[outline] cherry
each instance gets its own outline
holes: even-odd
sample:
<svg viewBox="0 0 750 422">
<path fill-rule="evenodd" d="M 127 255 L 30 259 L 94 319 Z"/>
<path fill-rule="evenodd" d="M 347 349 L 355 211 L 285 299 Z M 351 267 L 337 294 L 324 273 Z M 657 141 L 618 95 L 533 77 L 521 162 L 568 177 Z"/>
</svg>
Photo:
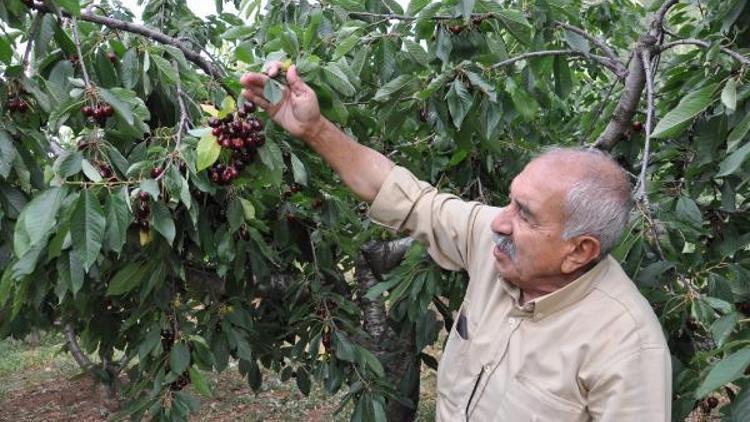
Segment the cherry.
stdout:
<svg viewBox="0 0 750 422">
<path fill-rule="evenodd" d="M 719 400 L 715 397 L 711 396 L 706 399 L 706 404 L 709 409 L 712 409 L 717 407 L 719 403 Z"/>
<path fill-rule="evenodd" d="M 418 114 L 419 120 L 423 122 L 426 122 L 428 117 L 428 113 L 426 109 L 424 108 L 420 108 Z"/>
<path fill-rule="evenodd" d="M 93 116 L 96 120 L 101 121 L 107 118 L 106 113 L 103 107 L 99 106 L 97 106 L 94 110 Z"/>
<path fill-rule="evenodd" d="M 247 117 L 248 112 L 243 109 L 241 109 L 237 111 L 237 116 L 241 118 L 243 118 Z"/>
<path fill-rule="evenodd" d="M 89 105 L 84 105 L 81 110 L 82 114 L 86 117 L 92 117 L 94 114 L 94 109 L 93 107 Z"/>
<path fill-rule="evenodd" d="M 211 171 L 209 177 L 212 182 L 216 183 L 220 183 L 221 181 L 221 176 L 218 171 Z"/>
<path fill-rule="evenodd" d="M 315 197 L 312 201 L 311 206 L 316 209 L 317 209 L 321 208 L 323 204 L 323 200 L 319 197 Z"/>
<path fill-rule="evenodd" d="M 109 166 L 103 165 L 100 167 L 99 168 L 99 174 L 104 178 L 108 178 L 112 177 L 112 170 Z"/>
<path fill-rule="evenodd" d="M 458 25 L 453 25 L 449 27 L 449 29 L 453 34 L 457 34 L 461 32 L 462 31 L 462 27 Z"/>
<path fill-rule="evenodd" d="M 107 104 L 104 104 L 106 105 L 102 106 L 103 113 L 105 117 L 110 117 L 114 115 L 114 109 L 111 105 Z"/>
<path fill-rule="evenodd" d="M 328 332 L 324 332 L 321 337 L 322 343 L 326 352 L 329 353 L 331 352 L 332 344 L 331 334 Z"/>
<path fill-rule="evenodd" d="M 296 222 L 296 217 L 293 213 L 288 211 L 285 215 L 285 218 L 288 223 L 292 223 Z"/>
<path fill-rule="evenodd" d="M 152 178 L 156 178 L 160 176 L 162 174 L 163 170 L 163 168 L 159 166 L 155 166 L 157 167 L 152 168 L 150 172 Z"/>
<path fill-rule="evenodd" d="M 149 194 L 145 191 L 140 191 L 139 193 L 139 197 L 141 201 L 148 201 L 149 197 Z"/>
<path fill-rule="evenodd" d="M 256 109 L 256 105 L 253 101 L 247 100 L 246 100 L 243 106 L 244 111 L 247 113 L 253 113 Z"/>
<path fill-rule="evenodd" d="M 219 119 L 215 117 L 211 117 L 208 119 L 208 123 L 209 127 L 216 128 L 218 128 L 219 127 L 221 123 Z"/>
<path fill-rule="evenodd" d="M 110 51 L 109 53 L 108 51 L 107 57 L 111 63 L 115 64 L 117 62 L 118 58 L 116 54 L 114 52 Z"/>
<path fill-rule="evenodd" d="M 643 127 L 643 126 L 642 122 L 638 121 L 634 121 L 632 125 L 633 130 L 637 131 L 638 132 L 642 131 Z"/>
<path fill-rule="evenodd" d="M 27 112 L 29 108 L 28 103 L 22 100 L 19 100 L 18 111 L 23 114 Z"/>
<path fill-rule="evenodd" d="M 232 147 L 235 149 L 242 149 L 245 145 L 245 140 L 241 138 L 237 137 L 239 138 L 234 138 L 232 141 Z"/>
<path fill-rule="evenodd" d="M 217 137 L 218 137 L 223 134 L 223 132 L 222 128 L 218 127 L 214 127 L 212 130 L 212 134 Z"/>
<path fill-rule="evenodd" d="M 138 221 L 138 224 L 141 229 L 145 231 L 149 229 L 149 223 L 147 219 L 142 219 Z"/>
</svg>

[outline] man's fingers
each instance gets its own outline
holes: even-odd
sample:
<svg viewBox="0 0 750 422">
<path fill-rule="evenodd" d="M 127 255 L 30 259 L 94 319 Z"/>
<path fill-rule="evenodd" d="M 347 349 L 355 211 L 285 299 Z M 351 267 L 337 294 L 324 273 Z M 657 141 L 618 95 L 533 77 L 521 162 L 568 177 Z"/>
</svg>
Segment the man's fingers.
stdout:
<svg viewBox="0 0 750 422">
<path fill-rule="evenodd" d="M 244 98 L 253 102 L 260 107 L 268 111 L 272 106 L 262 95 L 257 93 L 251 89 L 245 89 L 242 93 Z"/>
<path fill-rule="evenodd" d="M 260 73 L 251 72 L 249 73 L 245 73 L 240 79 L 242 86 L 246 88 L 251 88 L 254 86 L 259 86 L 262 88 L 265 84 L 266 80 L 269 80 L 268 76 Z"/>
<path fill-rule="evenodd" d="M 301 95 L 305 93 L 307 88 L 305 84 L 299 76 L 297 72 L 296 65 L 291 65 L 287 71 L 286 77 L 288 85 L 292 91 L 296 95 Z"/>
<path fill-rule="evenodd" d="M 264 73 L 270 77 L 275 77 L 279 72 L 279 71 L 282 67 L 282 63 L 279 61 L 273 61 L 269 63 L 268 64 Z"/>
</svg>

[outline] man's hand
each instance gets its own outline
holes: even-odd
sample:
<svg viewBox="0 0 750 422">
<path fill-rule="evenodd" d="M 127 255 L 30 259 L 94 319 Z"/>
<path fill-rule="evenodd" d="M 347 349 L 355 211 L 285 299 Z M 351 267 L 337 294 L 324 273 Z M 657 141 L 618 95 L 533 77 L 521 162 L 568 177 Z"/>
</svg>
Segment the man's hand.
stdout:
<svg viewBox="0 0 750 422">
<path fill-rule="evenodd" d="M 290 66 L 286 74 L 287 86 L 284 90 L 282 98 L 279 103 L 272 105 L 263 95 L 265 83 L 272 77 L 276 76 L 283 65 L 279 62 L 272 62 L 266 74 L 258 73 L 247 73 L 241 77 L 240 81 L 244 88 L 243 95 L 246 99 L 251 100 L 267 111 L 271 118 L 293 136 L 300 138 L 306 141 L 312 138 L 320 131 L 325 119 L 321 118 L 317 97 L 314 92 L 298 75 L 294 65 Z"/>
</svg>

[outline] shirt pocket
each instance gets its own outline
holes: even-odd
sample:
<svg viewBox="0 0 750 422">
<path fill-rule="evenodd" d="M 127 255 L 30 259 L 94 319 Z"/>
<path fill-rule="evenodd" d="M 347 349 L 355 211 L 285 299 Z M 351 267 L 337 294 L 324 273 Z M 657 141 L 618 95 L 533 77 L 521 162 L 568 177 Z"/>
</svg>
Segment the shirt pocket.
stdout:
<svg viewBox="0 0 750 422">
<path fill-rule="evenodd" d="M 473 363 L 471 357 L 471 343 L 477 331 L 470 310 L 470 304 L 469 300 L 464 300 L 452 328 L 442 356 L 438 371 L 438 391 L 442 396 L 455 404 L 457 404 L 470 388 L 474 379 L 471 368 Z"/>
<path fill-rule="evenodd" d="M 588 416 L 583 405 L 560 397 L 542 388 L 522 374 L 518 374 L 509 381 L 507 391 L 500 403 L 499 411 L 495 419 L 499 421 L 530 422 L 544 422 L 548 421 L 563 422 L 589 421 Z"/>
</svg>

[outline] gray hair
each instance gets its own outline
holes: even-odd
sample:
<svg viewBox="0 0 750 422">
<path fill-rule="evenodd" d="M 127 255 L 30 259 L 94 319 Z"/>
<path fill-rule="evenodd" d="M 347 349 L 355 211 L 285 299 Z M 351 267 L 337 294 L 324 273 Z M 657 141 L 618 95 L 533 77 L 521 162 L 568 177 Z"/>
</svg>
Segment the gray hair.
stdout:
<svg viewBox="0 0 750 422">
<path fill-rule="evenodd" d="M 607 154 L 597 149 L 569 148 L 556 147 L 545 151 L 539 158 L 556 157 L 574 159 L 580 166 L 581 180 L 573 184 L 567 193 L 565 203 L 565 222 L 562 237 L 566 240 L 579 235 L 589 235 L 598 239 L 600 244 L 600 258 L 611 252 L 616 245 L 628 221 L 633 202 L 632 195 L 632 186 L 624 169 Z"/>
</svg>

